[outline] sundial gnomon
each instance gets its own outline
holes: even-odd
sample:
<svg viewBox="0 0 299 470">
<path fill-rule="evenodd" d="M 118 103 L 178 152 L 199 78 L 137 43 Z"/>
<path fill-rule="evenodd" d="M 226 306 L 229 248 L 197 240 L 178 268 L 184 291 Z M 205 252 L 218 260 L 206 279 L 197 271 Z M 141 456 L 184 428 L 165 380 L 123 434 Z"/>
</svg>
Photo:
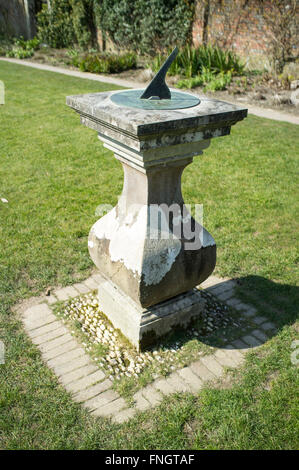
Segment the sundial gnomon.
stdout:
<svg viewBox="0 0 299 470">
<path fill-rule="evenodd" d="M 134 108 L 138 108 L 146 110 L 169 110 L 189 108 L 197 105 L 200 103 L 200 99 L 192 94 L 175 91 L 170 91 L 165 81 L 166 74 L 171 64 L 175 59 L 178 53 L 178 48 L 176 47 L 166 60 L 145 90 L 141 89 L 126 90 L 112 94 L 110 98 L 112 102 L 120 106 Z"/>
</svg>

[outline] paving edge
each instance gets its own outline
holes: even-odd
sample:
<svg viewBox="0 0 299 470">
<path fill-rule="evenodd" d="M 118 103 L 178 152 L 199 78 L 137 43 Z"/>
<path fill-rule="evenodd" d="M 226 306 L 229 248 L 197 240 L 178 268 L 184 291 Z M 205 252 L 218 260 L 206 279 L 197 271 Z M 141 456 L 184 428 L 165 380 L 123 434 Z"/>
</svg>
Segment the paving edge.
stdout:
<svg viewBox="0 0 299 470">
<path fill-rule="evenodd" d="M 51 295 L 32 298 L 28 308 L 28 300 L 13 309 L 20 313 L 24 328 L 34 344 L 38 347 L 45 362 L 55 373 L 59 381 L 72 396 L 73 400 L 89 410 L 93 416 L 110 417 L 116 423 L 122 423 L 133 417 L 137 411 L 145 411 L 157 406 L 162 401 L 163 397 L 173 393 L 184 392 L 196 394 L 205 384 L 214 382 L 223 377 L 227 368 L 238 368 L 244 361 L 244 356 L 247 351 L 258 347 L 267 340 L 267 333 L 275 329 L 275 325 L 259 315 L 255 308 L 240 301 L 235 295 L 235 280 L 211 276 L 199 287 L 211 293 L 218 299 L 239 311 L 241 315 L 253 321 L 256 325 L 253 331 L 228 345 L 223 349 L 218 349 L 212 354 L 204 356 L 186 367 L 177 370 L 165 378 L 159 378 L 133 395 L 134 407 L 129 407 L 125 401 L 117 392 L 112 389 L 113 384 L 111 380 L 107 378 L 102 370 L 97 367 L 79 343 L 70 333 L 67 327 L 53 313 L 51 308 L 56 302 L 69 299 L 89 292 L 96 289 L 101 278 L 99 274 L 94 274 L 83 282 L 55 290 Z"/>
</svg>

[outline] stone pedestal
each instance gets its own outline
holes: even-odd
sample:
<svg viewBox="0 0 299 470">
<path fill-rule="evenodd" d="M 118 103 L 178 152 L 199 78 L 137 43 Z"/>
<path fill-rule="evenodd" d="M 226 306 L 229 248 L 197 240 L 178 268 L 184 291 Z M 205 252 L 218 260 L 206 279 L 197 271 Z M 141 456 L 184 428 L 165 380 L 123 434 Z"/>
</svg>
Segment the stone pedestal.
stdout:
<svg viewBox="0 0 299 470">
<path fill-rule="evenodd" d="M 90 232 L 88 245 L 91 257 L 106 281 L 99 286 L 99 300 L 102 311 L 117 328 L 139 349 L 147 346 L 176 326 L 184 326 L 201 313 L 203 306 L 200 294 L 192 289 L 205 280 L 214 270 L 216 259 L 216 245 L 214 239 L 186 209 L 181 192 L 181 176 L 185 167 L 192 162 L 193 156 L 201 154 L 209 145 L 212 138 L 229 134 L 231 125 L 247 116 L 247 110 L 219 101 L 202 98 L 199 105 L 188 109 L 156 111 L 119 107 L 110 100 L 111 92 L 67 97 L 67 104 L 80 114 L 82 123 L 96 130 L 100 139 L 122 164 L 124 172 L 124 182 L 123 191 L 116 207 L 96 222 Z"/>
</svg>

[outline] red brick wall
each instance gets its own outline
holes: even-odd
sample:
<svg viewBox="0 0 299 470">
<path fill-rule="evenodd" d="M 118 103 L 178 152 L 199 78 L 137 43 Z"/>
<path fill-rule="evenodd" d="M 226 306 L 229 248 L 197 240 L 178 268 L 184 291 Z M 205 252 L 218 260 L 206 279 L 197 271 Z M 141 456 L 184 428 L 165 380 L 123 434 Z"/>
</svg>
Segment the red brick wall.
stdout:
<svg viewBox="0 0 299 470">
<path fill-rule="evenodd" d="M 255 0 L 250 0 L 246 2 L 245 0 L 226 0 L 220 1 L 214 0 L 210 0 L 211 8 L 209 18 L 208 37 L 210 43 L 215 44 L 228 49 L 233 49 L 242 56 L 247 57 L 258 54 L 267 56 L 270 50 L 269 32 L 265 24 L 261 13 L 258 7 L 259 2 Z M 194 45 L 198 45 L 202 43 L 203 9 L 203 1 L 197 3 L 196 16 L 193 27 L 193 41 Z M 271 8 L 270 3 L 266 7 Z"/>
</svg>

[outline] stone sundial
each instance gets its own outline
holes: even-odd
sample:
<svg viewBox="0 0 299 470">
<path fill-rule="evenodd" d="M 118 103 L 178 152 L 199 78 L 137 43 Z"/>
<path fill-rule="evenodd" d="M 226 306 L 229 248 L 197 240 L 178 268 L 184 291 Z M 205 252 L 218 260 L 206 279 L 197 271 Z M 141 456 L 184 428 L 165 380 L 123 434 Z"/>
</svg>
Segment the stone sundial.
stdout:
<svg viewBox="0 0 299 470">
<path fill-rule="evenodd" d="M 120 330 L 138 350 L 148 347 L 174 328 L 184 328 L 195 318 L 202 314 L 204 303 L 199 291 L 194 288 L 208 278 L 214 269 L 216 261 L 216 245 L 214 239 L 201 224 L 199 220 L 195 220 L 185 206 L 181 191 L 181 178 L 184 168 L 188 165 L 209 146 L 212 138 L 228 135 L 232 125 L 246 117 L 247 110 L 225 102 L 168 89 L 165 80 L 166 73 L 177 53 L 176 48 L 145 90 L 130 90 L 87 94 L 67 97 L 67 104 L 79 114 L 83 124 L 97 131 L 99 138 L 121 163 L 124 171 L 124 181 L 123 190 L 116 206 L 94 224 L 90 231 L 88 244 L 90 255 L 103 278 L 99 286 L 99 307 L 114 326 Z M 206 193 L 198 203 L 204 203 L 210 196 Z"/>
</svg>

